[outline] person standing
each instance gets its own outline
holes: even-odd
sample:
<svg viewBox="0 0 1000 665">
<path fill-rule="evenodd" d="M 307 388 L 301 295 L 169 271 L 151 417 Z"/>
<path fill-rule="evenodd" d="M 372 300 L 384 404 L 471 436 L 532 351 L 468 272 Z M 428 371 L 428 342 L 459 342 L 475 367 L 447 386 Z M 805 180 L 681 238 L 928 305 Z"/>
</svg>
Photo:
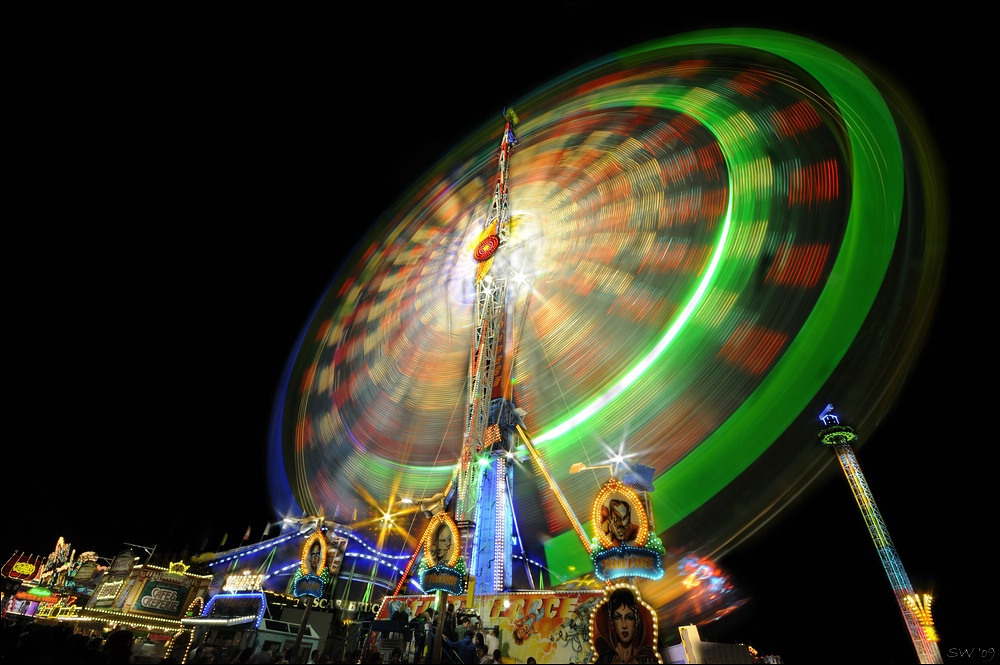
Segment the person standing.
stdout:
<svg viewBox="0 0 1000 665">
<path fill-rule="evenodd" d="M 416 627 L 415 632 L 415 653 L 417 657 L 424 656 L 427 639 L 434 621 L 435 611 L 433 607 L 428 607 L 418 618 L 421 620 Z"/>
<path fill-rule="evenodd" d="M 132 653 L 133 637 L 134 635 L 131 630 L 123 629 L 119 629 L 109 635 L 106 640 L 103 649 L 107 664 L 128 664 L 137 662 L 135 655 Z"/>
<path fill-rule="evenodd" d="M 454 640 L 458 640 L 457 629 L 457 624 L 454 603 L 449 601 L 444 620 L 444 636 Z"/>
<path fill-rule="evenodd" d="M 461 640 L 452 640 L 445 636 L 442 637 L 442 644 L 450 649 L 456 655 L 459 662 L 469 665 L 475 665 L 478 661 L 475 645 L 471 633 L 467 632 Z"/>
<path fill-rule="evenodd" d="M 451 638 L 460 641 L 464 638 L 466 634 L 470 634 L 474 637 L 474 633 L 471 628 L 471 622 L 469 616 L 463 616 L 456 629 L 457 635 Z"/>
<path fill-rule="evenodd" d="M 248 648 L 242 649 L 237 649 L 230 655 L 228 660 L 220 661 L 232 665 L 238 665 L 241 663 L 245 663 L 249 662 L 250 657 L 252 654 L 252 648 Z"/>
<path fill-rule="evenodd" d="M 409 615 L 406 606 L 400 601 L 396 608 L 391 614 L 390 619 L 398 624 L 399 630 L 395 630 L 390 633 L 391 636 L 398 639 L 407 636 L 403 633 L 408 630 Z"/>
<path fill-rule="evenodd" d="M 491 630 L 484 636 L 485 643 L 489 654 L 493 654 L 496 650 L 500 649 L 500 645 L 499 624 L 493 626 Z"/>
<path fill-rule="evenodd" d="M 272 650 L 264 650 L 262 649 L 251 656 L 250 663 L 253 665 L 267 664 L 271 662 L 273 655 Z"/>
</svg>

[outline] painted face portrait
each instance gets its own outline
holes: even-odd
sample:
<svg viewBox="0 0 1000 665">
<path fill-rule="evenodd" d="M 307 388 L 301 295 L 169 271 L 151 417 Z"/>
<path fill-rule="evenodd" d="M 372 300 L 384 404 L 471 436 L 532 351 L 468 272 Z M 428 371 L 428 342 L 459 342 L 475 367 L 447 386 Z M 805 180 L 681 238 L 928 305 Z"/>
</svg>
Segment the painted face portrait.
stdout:
<svg viewBox="0 0 1000 665">
<path fill-rule="evenodd" d="M 631 644 L 636 634 L 637 613 L 635 607 L 622 602 L 618 607 L 614 607 L 609 610 L 611 623 L 617 637 L 619 644 L 627 646 Z"/>
<path fill-rule="evenodd" d="M 318 575 L 320 570 L 322 554 L 321 548 L 319 544 L 315 543 L 311 546 L 308 558 L 308 564 L 309 572 Z"/>
<path fill-rule="evenodd" d="M 648 617 L 648 609 L 644 615 L 640 610 L 640 603 L 636 595 L 627 588 L 620 588 L 613 591 L 607 601 L 605 609 L 606 623 L 599 631 L 595 644 L 598 652 L 597 663 L 602 664 L 631 663 L 643 664 L 661 662 L 650 642 L 647 632 L 653 628 L 645 623 L 653 619 Z"/>
<path fill-rule="evenodd" d="M 434 544 L 435 559 L 440 564 L 445 563 L 448 559 L 451 550 L 452 542 L 452 535 L 450 530 L 446 525 L 442 525 L 438 530 L 435 537 Z"/>
<path fill-rule="evenodd" d="M 627 502 L 619 500 L 613 499 L 609 502 L 610 522 L 611 537 L 622 543 L 626 542 L 629 538 L 630 534 L 631 520 L 631 507 Z"/>
</svg>

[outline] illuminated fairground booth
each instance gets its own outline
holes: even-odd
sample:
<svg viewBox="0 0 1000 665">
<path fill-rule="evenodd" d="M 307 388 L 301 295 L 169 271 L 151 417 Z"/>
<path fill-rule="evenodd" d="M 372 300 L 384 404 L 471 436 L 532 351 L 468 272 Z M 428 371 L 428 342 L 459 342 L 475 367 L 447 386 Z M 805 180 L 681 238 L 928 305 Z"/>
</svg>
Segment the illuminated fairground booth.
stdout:
<svg viewBox="0 0 1000 665">
<path fill-rule="evenodd" d="M 103 574 L 107 571 L 107 566 L 100 565 L 100 557 L 93 551 L 78 553 L 61 536 L 57 541 L 53 550 L 46 557 L 15 551 L 2 566 L 3 587 L 3 615 L 9 611 L 17 615 L 33 617 L 39 614 L 43 617 L 60 608 L 86 605 Z"/>
<path fill-rule="evenodd" d="M 220 659 L 227 660 L 248 647 L 254 652 L 292 649 L 297 662 L 305 662 L 312 650 L 320 648 L 321 636 L 308 621 L 314 604 L 328 606 L 327 595 L 339 569 L 346 545 L 345 539 L 334 536 L 331 530 L 314 524 L 269 540 L 219 553 L 209 553 L 202 562 L 212 571 L 212 596 L 199 614 L 184 619 L 183 623 L 195 630 L 194 644 L 212 647 Z M 290 606 L 303 608 L 304 612 L 289 611 L 295 622 L 287 621 L 282 612 Z M 325 621 L 324 628 L 329 629 L 329 621 Z"/>
<path fill-rule="evenodd" d="M 189 566 L 181 562 L 171 563 L 168 568 L 138 563 L 138 558 L 129 550 L 121 552 L 112 559 L 109 566 L 97 566 L 98 556 L 91 552 L 76 556 L 70 545 L 60 538 L 54 551 L 48 558 L 36 561 L 22 556 L 12 557 L 11 570 L 24 577 L 21 587 L 4 605 L 4 612 L 33 617 L 34 621 L 46 623 L 72 623 L 74 632 L 103 637 L 120 628 L 130 629 L 134 637 L 132 650 L 140 662 L 159 662 L 163 657 L 185 653 L 190 641 L 190 629 L 181 623 L 181 618 L 203 606 L 211 577 L 189 573 Z"/>
<path fill-rule="evenodd" d="M 331 637 L 343 654 L 357 648 L 360 628 L 369 626 L 381 598 L 394 586 L 401 570 L 395 562 L 380 559 L 363 537 L 320 517 L 289 521 L 284 533 L 258 543 L 192 557 L 188 563 L 171 563 L 167 568 L 141 563 L 130 549 L 115 556 L 108 565 L 98 565 L 98 557 L 90 552 L 78 556 L 62 538 L 48 557 L 16 552 L 3 564 L 3 612 L 43 622 L 72 622 L 75 632 L 105 637 L 117 628 L 128 628 L 135 636 L 133 650 L 142 662 L 156 662 L 168 655 L 184 663 L 195 645 L 213 646 L 217 663 L 250 646 L 256 651 L 293 648 L 301 654 L 323 647 Z"/>
<path fill-rule="evenodd" d="M 35 615 L 40 605 L 57 603 L 59 597 L 48 589 L 38 590 L 38 576 L 43 566 L 44 559 L 36 555 L 15 551 L 3 565 L 1 570 L 3 585 L 2 615 L 5 617 L 10 613 L 20 616 L 30 617 Z"/>
<path fill-rule="evenodd" d="M 449 513 L 441 510 L 430 519 L 420 546 L 422 556 L 416 568 L 415 582 L 426 592 L 420 595 L 404 594 L 385 597 L 366 648 L 381 652 L 384 660 L 397 647 L 411 660 L 421 651 L 419 635 L 416 639 L 391 620 L 396 616 L 408 623 L 428 610 L 453 604 L 457 616 L 467 616 L 487 632 L 496 631 L 502 657 L 513 662 L 526 662 L 530 656 L 540 663 L 601 662 L 662 662 L 658 652 L 658 613 L 643 600 L 637 580 L 656 580 L 662 577 L 664 548 L 650 527 L 648 494 L 652 469 L 638 464 L 621 481 L 611 476 L 599 491 L 592 504 L 593 537 L 581 543 L 589 552 L 595 576 L 544 589 L 540 583 L 536 586 L 476 592 L 477 578 L 464 573 L 467 566 L 459 550 L 460 531 Z M 422 654 L 436 662 L 442 659 L 439 647 L 429 651 L 425 646 Z M 621 630 L 623 621 L 628 623 L 628 631 Z M 604 660 L 616 656 L 619 660 Z"/>
<path fill-rule="evenodd" d="M 285 521 L 285 531 L 276 537 L 222 552 L 209 553 L 193 562 L 205 566 L 211 575 L 210 599 L 199 614 L 184 619 L 182 623 L 194 629 L 193 644 L 212 646 L 217 658 L 227 659 L 237 651 L 250 647 L 255 652 L 290 648 L 305 660 L 313 649 L 339 650 L 338 654 L 348 652 L 357 647 L 347 647 L 348 633 L 353 632 L 352 645 L 357 644 L 358 621 L 370 622 L 378 602 L 363 602 L 364 596 L 381 598 L 396 579 L 378 571 L 379 563 L 363 540 L 348 528 L 328 521 L 321 516 Z"/>
</svg>

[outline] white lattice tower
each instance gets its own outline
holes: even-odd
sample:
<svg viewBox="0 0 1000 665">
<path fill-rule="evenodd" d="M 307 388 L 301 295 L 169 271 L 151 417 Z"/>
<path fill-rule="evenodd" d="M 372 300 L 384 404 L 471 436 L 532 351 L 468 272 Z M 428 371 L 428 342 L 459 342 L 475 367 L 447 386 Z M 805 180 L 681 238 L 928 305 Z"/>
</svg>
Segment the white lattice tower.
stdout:
<svg viewBox="0 0 1000 665">
<path fill-rule="evenodd" d="M 510 224 L 508 172 L 511 152 L 517 141 L 513 129 L 518 119 L 512 110 L 505 110 L 505 124 L 499 150 L 497 176 L 490 209 L 474 252 L 476 298 L 474 335 L 469 367 L 468 413 L 459 462 L 455 518 L 462 534 L 463 546 L 470 572 L 486 584 L 477 587 L 478 593 L 501 591 L 510 578 L 510 538 L 513 518 L 509 510 L 507 451 L 501 426 L 512 416 L 513 404 L 507 399 L 505 369 L 510 363 L 506 357 L 508 269 L 509 262 L 497 259 L 507 242 Z M 484 490 L 489 495 L 481 500 Z"/>
</svg>

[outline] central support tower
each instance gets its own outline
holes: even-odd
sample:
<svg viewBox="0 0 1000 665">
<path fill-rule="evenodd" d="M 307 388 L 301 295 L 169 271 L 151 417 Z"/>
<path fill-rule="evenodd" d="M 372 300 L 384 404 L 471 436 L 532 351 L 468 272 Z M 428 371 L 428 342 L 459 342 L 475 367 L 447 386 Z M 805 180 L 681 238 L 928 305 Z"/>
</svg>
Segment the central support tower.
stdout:
<svg viewBox="0 0 1000 665">
<path fill-rule="evenodd" d="M 498 170 L 491 206 L 474 250 L 476 299 L 474 335 L 468 377 L 468 410 L 459 463 L 455 516 L 462 538 L 463 551 L 469 564 L 470 583 L 476 583 L 475 594 L 493 593 L 510 587 L 513 531 L 513 513 L 511 499 L 512 466 L 508 462 L 515 441 L 517 425 L 524 426 L 510 395 L 510 359 L 507 353 L 507 299 L 509 262 L 501 256 L 510 232 L 508 171 L 511 153 L 518 141 L 513 130 L 518 118 L 512 109 L 504 109 L 505 124 L 499 149 Z"/>
</svg>

